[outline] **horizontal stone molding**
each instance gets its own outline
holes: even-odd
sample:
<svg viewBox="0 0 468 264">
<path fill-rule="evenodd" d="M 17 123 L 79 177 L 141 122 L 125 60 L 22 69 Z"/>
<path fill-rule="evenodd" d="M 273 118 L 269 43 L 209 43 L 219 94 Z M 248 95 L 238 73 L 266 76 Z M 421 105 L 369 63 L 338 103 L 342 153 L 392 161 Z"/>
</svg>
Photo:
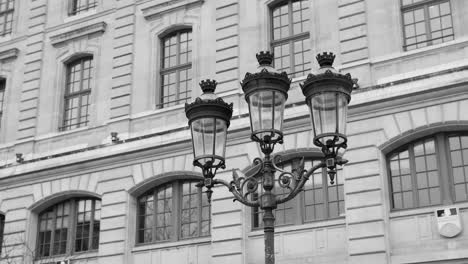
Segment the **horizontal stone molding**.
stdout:
<svg viewBox="0 0 468 264">
<path fill-rule="evenodd" d="M 201 6 L 204 2 L 204 0 L 173 0 L 169 1 L 162 2 L 158 1 L 159 3 L 149 7 L 142 9 L 143 15 L 146 20 L 152 20 L 156 19 L 160 17 L 164 14 L 176 11 L 181 9 L 186 10 L 197 7 Z"/>
<path fill-rule="evenodd" d="M 55 46 L 60 44 L 74 39 L 77 38 L 92 34 L 99 33 L 103 34 L 106 31 L 107 25 L 105 22 L 100 22 L 82 27 L 52 36 L 50 38 L 51 44 Z"/>
<path fill-rule="evenodd" d="M 11 60 L 16 59 L 18 57 L 19 51 L 17 48 L 14 48 L 3 51 L 0 51 L 0 61 Z"/>
</svg>

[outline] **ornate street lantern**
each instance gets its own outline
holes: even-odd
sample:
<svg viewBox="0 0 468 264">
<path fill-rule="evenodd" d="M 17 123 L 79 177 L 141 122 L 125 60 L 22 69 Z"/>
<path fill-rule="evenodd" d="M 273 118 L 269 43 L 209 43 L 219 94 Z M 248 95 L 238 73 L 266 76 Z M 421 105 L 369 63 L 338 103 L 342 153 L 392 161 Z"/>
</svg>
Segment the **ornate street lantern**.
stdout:
<svg viewBox="0 0 468 264">
<path fill-rule="evenodd" d="M 193 164 L 201 168 L 205 179 L 204 185 L 210 189 L 213 185 L 212 180 L 218 168 L 225 168 L 225 150 L 226 146 L 227 130 L 229 126 L 232 115 L 233 104 L 225 103 L 222 98 L 218 98 L 214 93 L 217 84 L 215 80 L 208 79 L 200 82 L 200 87 L 204 93 L 191 104 L 186 103 L 185 108 L 186 115 L 189 121 L 189 125 L 191 129 L 194 158 Z"/>
<path fill-rule="evenodd" d="M 285 72 L 280 73 L 271 66 L 273 60 L 273 56 L 269 51 L 258 53 L 256 56 L 259 63 L 258 72 L 254 73 L 246 73 L 245 77 L 241 84 L 247 102 L 249 107 L 251 127 L 251 136 L 252 140 L 259 142 L 263 150 L 267 150 L 277 143 L 282 143 L 283 133 L 283 123 L 284 107 L 288 96 L 287 93 L 289 89 L 291 81 Z"/>
<path fill-rule="evenodd" d="M 340 73 L 332 67 L 335 57 L 334 53 L 324 53 L 315 56 L 320 66 L 317 75 L 309 74 L 303 85 L 301 85 L 302 91 L 306 98 L 306 102 L 310 109 L 310 113 L 314 135 L 313 141 L 315 145 L 321 148 L 325 156 L 332 184 L 333 183 L 336 158 L 343 155 L 344 151 L 347 147 L 346 126 L 348 104 L 351 98 L 351 94 L 354 83 L 349 73 L 344 75 Z"/>
</svg>

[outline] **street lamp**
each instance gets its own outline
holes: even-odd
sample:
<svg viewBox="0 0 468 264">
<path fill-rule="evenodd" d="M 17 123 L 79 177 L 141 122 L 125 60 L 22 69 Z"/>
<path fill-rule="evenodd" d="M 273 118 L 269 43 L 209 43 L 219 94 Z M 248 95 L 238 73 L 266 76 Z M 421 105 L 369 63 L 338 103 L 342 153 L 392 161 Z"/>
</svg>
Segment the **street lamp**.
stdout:
<svg viewBox="0 0 468 264">
<path fill-rule="evenodd" d="M 263 216 L 265 239 L 265 264 L 274 264 L 274 226 L 275 218 L 273 212 L 277 206 L 292 199 L 303 190 L 305 183 L 316 170 L 327 167 L 332 185 L 336 174 L 336 166 L 348 162 L 341 157 L 347 147 L 346 128 L 347 109 L 354 83 L 349 74 L 344 75 L 335 70 L 332 66 L 335 55 L 328 53 L 318 54 L 317 58 L 320 68 L 317 74 L 309 74 L 301 88 L 309 107 L 314 135 L 313 143 L 322 150 L 324 157 L 320 163 L 305 171 L 303 158 L 299 164 L 299 168 L 290 172 L 278 168 L 277 164 L 279 160 L 271 155 L 276 144 L 283 144 L 283 122 L 284 110 L 291 81 L 285 72 L 280 73 L 271 66 L 273 55 L 269 52 L 259 52 L 256 57 L 259 63 L 258 72 L 246 74 L 241 84 L 249 108 L 251 128 L 251 139 L 260 145 L 264 158 L 257 158 L 253 161 L 258 171 L 249 177 L 242 177 L 233 170 L 233 180 L 229 182 L 214 178 L 218 169 L 225 168 L 225 151 L 227 131 L 232 113 L 232 105 L 215 96 L 216 81 L 207 80 L 199 83 L 204 93 L 192 103 L 184 106 L 191 130 L 194 156 L 194 165 L 201 168 L 205 179 L 198 186 L 207 188 L 208 199 L 211 199 L 212 187 L 217 184 L 225 185 L 238 201 L 250 207 L 260 207 L 264 212 Z M 273 191 L 275 184 L 282 188 L 289 189 L 289 193 L 282 197 L 276 195 Z M 262 185 L 262 191 L 258 194 L 258 185 Z M 281 174 L 275 179 L 277 170 Z"/>
</svg>

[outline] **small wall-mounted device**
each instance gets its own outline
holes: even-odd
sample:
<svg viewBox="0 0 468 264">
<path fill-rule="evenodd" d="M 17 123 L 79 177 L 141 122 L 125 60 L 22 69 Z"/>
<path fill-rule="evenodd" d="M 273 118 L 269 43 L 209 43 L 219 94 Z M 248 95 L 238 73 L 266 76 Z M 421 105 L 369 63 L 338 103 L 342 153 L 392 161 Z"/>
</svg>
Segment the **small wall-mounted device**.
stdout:
<svg viewBox="0 0 468 264">
<path fill-rule="evenodd" d="M 454 237 L 461 233 L 462 229 L 461 221 L 460 219 L 459 208 L 453 207 L 445 208 L 435 210 L 435 214 L 437 221 L 438 226 L 439 234 L 445 237 L 450 237 L 448 238 Z"/>
</svg>

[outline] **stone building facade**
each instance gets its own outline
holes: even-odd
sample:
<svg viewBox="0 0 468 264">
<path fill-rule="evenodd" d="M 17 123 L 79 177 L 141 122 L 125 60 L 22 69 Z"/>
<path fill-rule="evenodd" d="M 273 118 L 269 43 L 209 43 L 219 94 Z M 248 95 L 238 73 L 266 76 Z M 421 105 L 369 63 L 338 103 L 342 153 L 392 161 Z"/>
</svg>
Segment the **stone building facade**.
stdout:
<svg viewBox="0 0 468 264">
<path fill-rule="evenodd" d="M 234 104 L 234 113 L 228 136 L 226 169 L 216 176 L 229 181 L 232 169 L 238 168 L 247 172 L 254 158 L 261 156 L 260 148 L 251 141 L 247 107 L 239 83 L 245 73 L 256 71 L 255 53 L 268 48 L 275 52 L 275 67 L 289 72 L 293 82 L 285 112 L 285 141 L 275 151 L 292 158 L 283 165 L 287 168 L 297 157 L 306 156 L 310 164 L 320 155 L 313 145 L 308 110 L 299 87 L 310 70 L 317 69 L 312 55 L 326 50 L 336 53 L 335 67 L 360 79 L 351 99 L 347 130 L 349 146 L 345 156 L 350 162 L 340 171 L 335 185 L 329 183 L 320 172 L 294 202 L 279 208 L 277 214 L 276 263 L 389 263 L 468 263 L 468 119 L 468 27 L 468 3 L 464 0 L 181 0 L 1 0 L 0 5 L 0 112 L 0 226 L 2 263 L 55 263 L 64 259 L 74 263 L 181 263 L 192 264 L 219 263 L 232 264 L 263 263 L 263 234 L 258 212 L 232 201 L 232 195 L 223 187 L 215 188 L 210 206 L 193 184 L 202 176 L 192 164 L 191 140 L 183 105 L 201 94 L 197 84 L 207 78 L 218 80 L 217 95 Z M 441 221 L 453 221 L 451 225 L 439 229 Z"/>
</svg>

